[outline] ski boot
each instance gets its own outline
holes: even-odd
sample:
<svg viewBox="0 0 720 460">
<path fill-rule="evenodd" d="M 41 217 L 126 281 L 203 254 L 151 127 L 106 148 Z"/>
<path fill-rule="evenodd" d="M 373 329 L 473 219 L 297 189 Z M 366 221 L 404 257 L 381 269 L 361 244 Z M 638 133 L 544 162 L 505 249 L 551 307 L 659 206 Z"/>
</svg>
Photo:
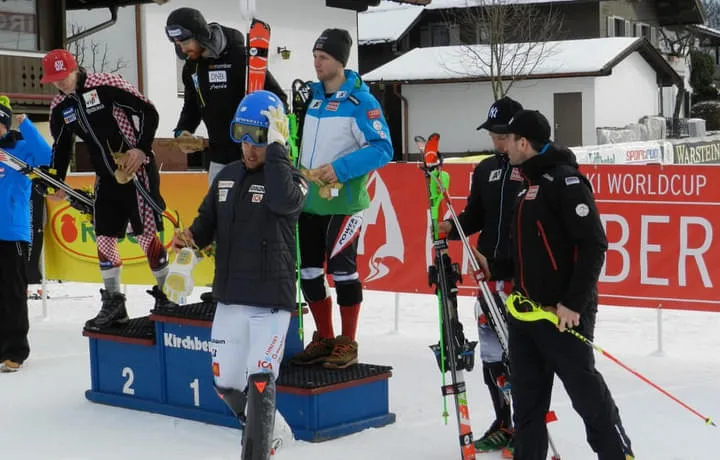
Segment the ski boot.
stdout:
<svg viewBox="0 0 720 460">
<path fill-rule="evenodd" d="M 100 289 L 101 295 L 102 305 L 101 309 L 95 318 L 88 320 L 85 324 L 85 329 L 92 330 L 97 330 L 109 327 L 115 324 L 126 324 L 129 320 L 125 304 L 126 299 L 125 295 L 119 292 L 109 292 L 104 289 Z"/>
<path fill-rule="evenodd" d="M 154 285 L 151 290 L 145 291 L 150 295 L 155 298 L 155 302 L 154 307 L 155 310 L 169 309 L 173 309 L 178 306 L 178 304 L 169 300 L 165 293 L 158 287 L 160 286 Z"/>
</svg>

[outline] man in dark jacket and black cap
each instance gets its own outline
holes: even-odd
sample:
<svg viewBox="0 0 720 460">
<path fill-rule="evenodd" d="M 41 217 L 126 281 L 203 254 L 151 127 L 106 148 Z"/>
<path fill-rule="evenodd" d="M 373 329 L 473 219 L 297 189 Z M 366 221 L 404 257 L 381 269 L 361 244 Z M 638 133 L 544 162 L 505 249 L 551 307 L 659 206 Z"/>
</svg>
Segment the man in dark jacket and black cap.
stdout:
<svg viewBox="0 0 720 460">
<path fill-rule="evenodd" d="M 509 120 L 523 108 L 520 103 L 507 96 L 494 102 L 489 109 L 486 121 L 476 129 L 487 130 L 493 143 L 495 154 L 479 163 L 473 171 L 470 193 L 465 209 L 458 215 L 458 220 L 466 236 L 479 232 L 477 250 L 490 260 L 509 258 L 511 248 L 509 233 L 514 207 L 514 200 L 522 186 L 522 178 L 518 168 L 510 165 L 507 154 L 508 135 L 505 131 Z M 512 290 L 512 282 L 509 275 L 506 279 L 494 278 L 487 283 L 493 300 L 478 294 L 476 306 L 478 321 L 478 333 L 484 381 L 489 390 L 495 413 L 495 419 L 482 437 L 474 442 L 475 449 L 479 452 L 502 450 L 512 457 L 512 429 L 510 403 L 506 394 L 510 385 L 507 369 L 507 357 L 499 339 L 497 325 L 493 323 L 490 309 L 493 302 L 503 313 L 506 296 Z M 451 239 L 459 239 L 459 233 L 450 219 L 440 223 L 439 229 Z"/>
<path fill-rule="evenodd" d="M 166 33 L 170 41 L 174 43 L 177 56 L 186 61 L 182 73 L 184 88 L 184 104 L 175 131 L 175 137 L 188 136 L 196 130 L 202 120 L 206 124 L 209 141 L 209 179 L 210 185 L 218 172 L 227 164 L 240 158 L 242 154 L 239 144 L 232 143 L 228 135 L 228 130 L 237 106 L 246 93 L 247 56 L 244 37 L 240 31 L 214 23 L 207 23 L 201 12 L 192 8 L 179 8 L 170 13 L 166 22 Z M 278 96 L 287 107 L 287 97 L 271 73 L 267 72 L 265 88 Z"/>
<path fill-rule="evenodd" d="M 508 152 L 511 165 L 519 165 L 525 180 L 525 187 L 518 195 L 512 232 L 514 254 L 511 263 L 496 261 L 489 266 L 493 275 L 503 277 L 508 268 L 514 267 L 514 281 L 516 292 L 509 298 L 509 346 L 515 428 L 515 460 L 545 460 L 549 443 L 544 419 L 550 404 L 554 375 L 558 375 L 571 399 L 573 406 L 585 423 L 588 441 L 600 460 L 625 460 L 633 458 L 630 441 L 625 432 L 616 406 L 605 382 L 596 368 L 592 349 L 569 333 L 562 333 L 568 328 L 573 328 L 589 339 L 593 338 L 598 302 L 597 283 L 608 245 L 589 181 L 580 173 L 573 152 L 550 142 L 551 129 L 547 119 L 538 111 L 522 110 L 509 121 L 506 131 L 509 135 Z M 522 316 L 519 312 L 534 311 L 525 307 L 534 304 L 557 316 L 557 327 L 550 321 Z"/>
</svg>

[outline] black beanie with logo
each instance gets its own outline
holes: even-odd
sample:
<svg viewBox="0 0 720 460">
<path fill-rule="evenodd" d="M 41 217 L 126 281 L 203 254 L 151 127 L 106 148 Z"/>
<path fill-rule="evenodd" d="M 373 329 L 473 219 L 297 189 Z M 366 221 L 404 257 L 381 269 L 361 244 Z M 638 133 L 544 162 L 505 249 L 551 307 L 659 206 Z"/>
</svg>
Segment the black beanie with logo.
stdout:
<svg viewBox="0 0 720 460">
<path fill-rule="evenodd" d="M 347 65 L 353 41 L 349 31 L 342 29 L 325 29 L 315 43 L 313 48 L 313 52 L 317 50 L 326 52 L 338 61 L 342 63 L 344 67 Z"/>
</svg>

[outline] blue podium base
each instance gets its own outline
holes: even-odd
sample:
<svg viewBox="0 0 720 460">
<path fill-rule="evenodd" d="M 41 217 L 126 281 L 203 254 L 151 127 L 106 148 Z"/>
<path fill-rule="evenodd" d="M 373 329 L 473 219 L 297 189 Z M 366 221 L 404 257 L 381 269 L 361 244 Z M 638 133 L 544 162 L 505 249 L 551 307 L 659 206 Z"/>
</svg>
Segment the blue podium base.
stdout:
<svg viewBox="0 0 720 460">
<path fill-rule="evenodd" d="M 101 331 L 83 331 L 89 340 L 90 355 L 91 389 L 84 394 L 89 401 L 114 406 L 154 413 L 239 429 L 241 425 L 214 390 L 210 351 L 210 327 L 214 304 L 192 304 L 176 307 L 169 311 L 152 311 L 150 316 L 132 319 L 129 323 Z M 298 319 L 293 317 L 287 338 L 296 337 L 286 342 L 285 359 L 277 385 L 277 407 L 290 426 L 296 439 L 314 442 L 319 442 L 351 434 L 367 428 L 386 426 L 396 420 L 395 414 L 389 412 L 389 382 L 392 367 L 360 363 L 345 369 L 325 369 L 321 366 L 302 367 L 289 365 L 288 358 L 303 347 L 297 335 Z"/>
<path fill-rule="evenodd" d="M 396 422 L 396 415 L 393 413 L 386 414 L 339 425 L 315 431 L 302 429 L 297 429 L 293 428 L 293 433 L 296 439 L 311 442 L 320 442 L 329 440 L 356 433 L 365 429 L 382 427 Z"/>
<path fill-rule="evenodd" d="M 215 425 L 239 429 L 240 427 L 238 421 L 234 416 L 221 414 L 205 410 L 176 406 L 155 401 L 143 400 L 129 396 L 113 394 L 90 390 L 85 391 L 86 399 L 93 402 L 112 406 L 164 415 L 202 422 Z"/>
</svg>

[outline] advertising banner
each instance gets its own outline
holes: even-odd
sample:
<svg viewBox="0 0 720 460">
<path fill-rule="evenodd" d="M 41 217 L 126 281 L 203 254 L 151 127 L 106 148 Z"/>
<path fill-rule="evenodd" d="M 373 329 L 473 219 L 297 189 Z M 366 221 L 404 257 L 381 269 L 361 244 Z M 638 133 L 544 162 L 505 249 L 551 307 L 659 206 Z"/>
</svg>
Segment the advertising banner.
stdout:
<svg viewBox="0 0 720 460">
<path fill-rule="evenodd" d="M 673 144 L 665 141 L 647 141 L 643 142 L 638 142 L 572 147 L 571 149 L 575 154 L 579 164 L 643 164 L 664 163 L 671 164 L 673 161 Z"/>
<path fill-rule="evenodd" d="M 593 186 L 603 222 L 607 232 L 609 247 L 600 278 L 601 304 L 720 311 L 720 244 L 714 242 L 715 228 L 720 229 L 720 168 L 708 166 L 690 168 L 673 165 L 588 165 L 582 167 Z M 425 177 L 414 163 L 389 164 L 371 175 L 367 186 L 373 201 L 364 216 L 364 224 L 359 237 L 358 271 L 365 289 L 394 292 L 433 293 L 427 281 L 427 268 L 433 261 Z M 47 248 L 46 259 L 48 278 L 53 279 L 100 282 L 92 226 L 64 202 L 62 206 L 51 204 L 46 239 Z M 178 211 L 184 224 L 190 224 L 207 189 L 206 175 L 202 173 L 162 173 L 161 188 L 169 209 Z M 123 282 L 152 285 L 154 281 L 140 248 L 127 237 L 119 246 L 124 261 Z M 456 212 L 462 212 L 469 192 L 473 164 L 449 164 L 444 168 L 451 174 L 450 191 Z M 470 271 L 469 257 L 458 242 L 449 242 L 452 261 L 459 264 L 463 277 L 459 295 L 475 295 L 476 291 Z M 212 259 L 201 261 L 194 271 L 196 286 L 207 285 L 212 279 Z M 78 176 L 69 179 L 74 186 L 91 185 L 92 177 Z M 172 226 L 168 221 L 161 240 L 167 245 L 170 241 Z M 444 218 L 450 218 L 447 210 L 443 208 Z M 475 244 L 476 235 L 470 239 Z"/>
<path fill-rule="evenodd" d="M 606 304 L 720 311 L 720 244 L 714 241 L 715 228 L 720 230 L 720 168 L 710 166 L 689 168 L 675 165 L 620 166 L 604 165 L 584 169 L 593 186 L 608 238 L 609 247 L 600 279 L 601 303 Z"/>
<path fill-rule="evenodd" d="M 706 138 L 700 141 L 696 139 L 692 142 L 680 141 L 673 142 L 674 146 L 674 164 L 692 164 L 715 163 L 720 163 L 720 138 L 714 137 L 712 138 Z"/>
<path fill-rule="evenodd" d="M 86 282 L 101 282 L 93 225 L 86 217 L 69 206 L 67 201 L 54 202 L 48 199 L 48 217 L 45 234 L 45 251 L 46 279 Z M 208 189 L 206 173 L 162 173 L 161 184 L 161 192 L 167 203 L 167 213 L 178 213 L 181 219 L 181 224 L 189 225 L 197 214 L 197 210 Z M 133 237 L 127 236 L 119 244 L 119 250 L 123 263 L 121 278 L 123 283 L 153 285 L 155 282 L 143 252 Z M 194 279 L 197 286 L 203 286 L 212 282 L 213 263 L 210 259 L 199 262 L 194 271 Z M 88 188 L 92 190 L 95 176 L 91 174 L 75 175 L 70 174 L 66 181 L 74 188 Z M 173 225 L 166 217 L 164 221 L 164 231 L 160 233 L 161 242 L 168 248 L 173 234 Z"/>
</svg>

